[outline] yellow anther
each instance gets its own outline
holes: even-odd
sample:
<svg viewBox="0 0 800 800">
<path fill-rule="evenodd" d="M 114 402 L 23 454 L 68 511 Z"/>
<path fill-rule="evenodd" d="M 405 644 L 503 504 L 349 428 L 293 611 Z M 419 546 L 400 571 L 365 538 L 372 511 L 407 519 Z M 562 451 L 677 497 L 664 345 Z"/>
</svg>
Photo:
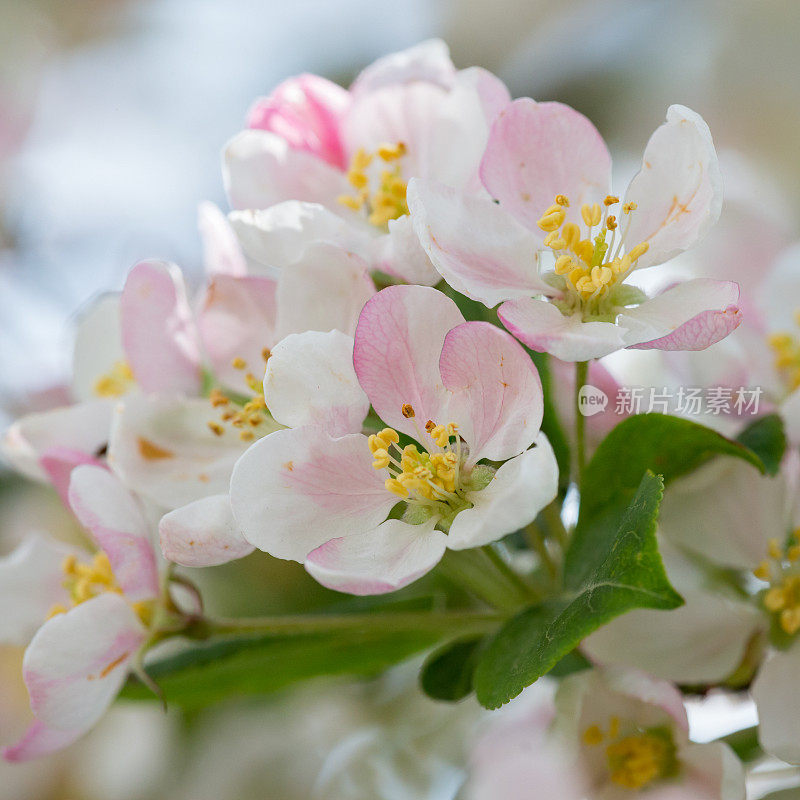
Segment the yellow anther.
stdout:
<svg viewBox="0 0 800 800">
<path fill-rule="evenodd" d="M 773 559 L 779 559 L 783 556 L 783 551 L 777 538 L 771 538 L 768 542 L 768 549 L 767 547 L 768 555 Z"/>
<path fill-rule="evenodd" d="M 376 435 L 387 447 L 393 444 L 397 444 L 399 441 L 399 435 L 393 428 L 385 428 Z"/>
<path fill-rule="evenodd" d="M 564 225 L 561 231 L 561 235 L 565 241 L 567 247 L 573 250 L 580 241 L 580 227 L 576 224 L 571 222 Z"/>
<path fill-rule="evenodd" d="M 241 441 L 251 441 L 255 438 L 255 434 L 250 430 L 243 430 L 239 432 L 239 437 Z"/>
<path fill-rule="evenodd" d="M 649 242 L 642 242 L 634 247 L 629 253 L 632 262 L 635 262 L 637 260 L 649 250 Z"/>
<path fill-rule="evenodd" d="M 346 176 L 349 183 L 356 189 L 362 189 L 368 186 L 369 180 L 367 174 L 361 170 L 350 169 Z"/>
<path fill-rule="evenodd" d="M 633 202 L 628 202 L 623 205 L 623 213 L 628 214 L 637 209 L 638 207 L 637 203 Z"/>
<path fill-rule="evenodd" d="M 237 356 L 232 360 L 231 365 L 233 368 L 241 370 L 247 368 L 247 362 L 242 358 Z"/>
<path fill-rule="evenodd" d="M 763 602 L 766 609 L 772 612 L 780 611 L 786 604 L 786 598 L 783 588 L 775 587 L 770 589 L 765 593 Z"/>
<path fill-rule="evenodd" d="M 385 449 L 378 449 L 373 452 L 374 460 L 372 466 L 376 470 L 388 467 L 390 460 L 389 452 Z"/>
<path fill-rule="evenodd" d="M 592 746 L 596 746 L 602 743 L 605 738 L 601 729 L 596 723 L 586 728 L 583 733 L 582 738 L 585 745 Z"/>
<path fill-rule="evenodd" d="M 415 418 L 415 410 L 411 404 L 403 404 L 401 410 L 402 415 L 406 418 Z"/>
<path fill-rule="evenodd" d="M 771 570 L 769 562 L 765 560 L 760 563 L 753 571 L 754 576 L 764 581 L 769 581 L 771 576 Z"/>
<path fill-rule="evenodd" d="M 374 157 L 363 148 L 359 148 L 355 153 L 352 159 L 351 168 L 362 171 L 369 167 Z"/>
<path fill-rule="evenodd" d="M 77 570 L 77 560 L 76 556 L 72 555 L 67 555 L 64 559 L 62 563 L 62 569 L 63 573 L 67 576 L 72 576 L 76 574 Z"/>
<path fill-rule="evenodd" d="M 207 424 L 209 429 L 217 436 L 223 436 L 225 432 L 224 427 L 220 424 L 210 420 Z"/>
<path fill-rule="evenodd" d="M 386 489 L 392 492 L 402 498 L 408 497 L 409 492 L 398 479 L 391 478 L 387 478 L 384 484 Z"/>
<path fill-rule="evenodd" d="M 585 204 L 581 207 L 581 215 L 584 222 L 587 226 L 592 227 L 599 224 L 602 217 L 602 211 L 601 207 L 597 202 L 591 205 Z"/>
<path fill-rule="evenodd" d="M 358 211 L 364 206 L 364 199 L 347 195 L 339 195 L 336 199 L 338 203 L 347 207 L 354 211 Z"/>
<path fill-rule="evenodd" d="M 780 625 L 786 634 L 793 635 L 800 630 L 800 607 L 794 606 L 795 607 L 784 609 L 780 615 Z"/>
<path fill-rule="evenodd" d="M 131 389 L 134 382 L 134 375 L 129 365 L 124 361 L 117 361 L 113 365 L 109 372 L 99 377 L 95 382 L 93 388 L 94 394 L 99 397 L 118 397 L 124 395 Z"/>
<path fill-rule="evenodd" d="M 561 255 L 555 260 L 554 270 L 556 274 L 561 275 L 568 273 L 575 267 L 575 263 L 569 255 Z"/>
<path fill-rule="evenodd" d="M 786 556 L 790 562 L 794 562 L 800 559 L 800 545 L 795 544 L 795 545 L 790 546 L 786 552 Z"/>
<path fill-rule="evenodd" d="M 56 604 L 51 607 L 46 618 L 48 620 L 60 614 L 66 613 L 68 610 L 64 605 L 60 604 Z"/>
<path fill-rule="evenodd" d="M 547 232 L 553 232 L 557 231 L 564 221 L 565 217 L 565 213 L 560 206 L 556 206 L 556 210 L 545 213 L 539 220 L 537 224 L 540 229 Z"/>
<path fill-rule="evenodd" d="M 617 229 L 618 225 L 615 215 L 609 215 L 606 220 L 606 225 L 607 229 L 612 231 Z"/>
<path fill-rule="evenodd" d="M 219 388 L 214 388 L 209 395 L 209 400 L 212 406 L 214 407 L 227 406 L 230 402 L 229 398 L 224 395 Z"/>
<path fill-rule="evenodd" d="M 366 209 L 368 221 L 375 226 L 384 227 L 391 221 L 409 213 L 406 200 L 407 186 L 401 175 L 401 166 L 399 161 L 406 152 L 406 146 L 402 142 L 395 144 L 382 144 L 375 154 L 383 162 L 392 165 L 390 169 L 382 169 L 378 176 L 367 171 L 375 156 L 361 148 L 354 155 L 347 173 L 347 179 L 357 191 L 356 196 L 344 195 L 337 198 L 338 202 L 355 211 Z"/>
<path fill-rule="evenodd" d="M 558 231 L 553 231 L 544 238 L 544 245 L 555 250 L 560 250 L 565 248 L 567 244 L 566 240 L 559 235 Z"/>
<path fill-rule="evenodd" d="M 609 728 L 608 735 L 609 739 L 616 739 L 619 735 L 621 723 L 619 717 L 615 716 L 612 716 L 609 722 Z"/>
<path fill-rule="evenodd" d="M 602 203 L 607 207 L 609 207 L 619 202 L 619 197 L 611 195 L 607 195 Z"/>
<path fill-rule="evenodd" d="M 402 142 L 398 142 L 396 145 L 386 144 L 379 146 L 377 153 L 380 158 L 385 161 L 392 161 L 402 157 L 406 152 L 406 145 Z"/>
<path fill-rule="evenodd" d="M 265 363 L 266 364 L 269 360 L 271 356 L 271 351 L 268 347 L 264 347 L 261 352 L 261 354 L 262 358 Z"/>
<path fill-rule="evenodd" d="M 569 207 L 569 201 L 567 197 L 562 194 L 556 195 L 555 202 L 556 204 L 562 207 Z"/>
<path fill-rule="evenodd" d="M 578 267 L 569 272 L 568 279 L 573 286 L 577 288 L 577 284 L 585 277 L 587 273 L 583 268 Z"/>
<path fill-rule="evenodd" d="M 576 255 L 588 265 L 592 262 L 594 255 L 594 245 L 590 240 L 586 239 L 578 243 L 574 249 Z"/>
<path fill-rule="evenodd" d="M 669 767 L 674 747 L 662 736 L 644 733 L 625 737 L 611 744 L 606 748 L 606 752 L 611 780 L 618 785 L 630 789 L 640 789 L 663 776 Z"/>
</svg>

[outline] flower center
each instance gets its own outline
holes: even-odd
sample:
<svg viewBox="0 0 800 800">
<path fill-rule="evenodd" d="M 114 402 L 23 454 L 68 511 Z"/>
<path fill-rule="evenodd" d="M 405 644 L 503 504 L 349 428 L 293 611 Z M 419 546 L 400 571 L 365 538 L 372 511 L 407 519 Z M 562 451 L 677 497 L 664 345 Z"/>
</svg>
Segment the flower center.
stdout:
<svg viewBox="0 0 800 800">
<path fill-rule="evenodd" d="M 401 161 L 406 152 L 406 146 L 402 141 L 395 144 L 382 144 L 373 154 L 360 147 L 353 156 L 347 174 L 347 179 L 357 192 L 353 195 L 340 195 L 337 201 L 355 211 L 365 210 L 369 223 L 378 227 L 385 227 L 390 220 L 397 219 L 409 213 L 406 197 L 407 185 L 402 178 Z M 370 169 L 374 163 L 377 168 Z"/>
<path fill-rule="evenodd" d="M 774 354 L 774 366 L 777 372 L 781 375 L 792 391 L 800 387 L 800 341 L 796 335 L 786 332 L 782 332 L 768 336 L 768 342 Z M 794 317 L 800 326 L 800 311 Z"/>
<path fill-rule="evenodd" d="M 413 443 L 400 447 L 400 435 L 391 427 L 369 437 L 368 444 L 373 457 L 373 469 L 388 469 L 389 473 L 384 486 L 407 504 L 406 520 L 414 523 L 421 522 L 435 515 L 439 517 L 439 527 L 447 531 L 456 514 L 473 505 L 466 497 L 467 492 L 484 488 L 495 474 L 492 468 L 479 465 L 466 471 L 461 441 L 456 422 L 441 425 L 429 420 L 424 428 L 439 450 L 431 452 Z M 410 405 L 404 405 L 403 412 L 407 418 L 414 418 L 414 412 Z M 424 440 L 423 434 L 419 431 L 419 439 Z"/>
<path fill-rule="evenodd" d="M 63 586 L 69 593 L 72 608 L 104 593 L 111 592 L 122 595 L 123 593 L 116 580 L 107 553 L 99 550 L 89 562 L 81 562 L 73 555 L 66 557 L 61 565 L 64 575 Z M 144 624 L 148 625 L 152 617 L 152 602 L 146 601 L 131 604 L 134 611 Z M 61 604 L 55 604 L 48 613 L 48 619 L 62 613 L 66 613 L 69 609 Z"/>
<path fill-rule="evenodd" d="M 606 742 L 605 753 L 610 780 L 619 786 L 633 790 L 639 790 L 674 773 L 676 766 L 676 749 L 671 731 L 665 727 L 655 727 L 620 736 L 620 720 L 616 717 L 612 717 L 607 732 L 603 732 L 599 725 L 591 725 L 584 731 L 583 738 L 585 745 L 598 746 Z"/>
<path fill-rule="evenodd" d="M 612 290 L 621 283 L 634 268 L 636 261 L 650 249 L 648 242 L 642 242 L 627 251 L 625 241 L 632 213 L 638 208 L 635 203 L 624 203 L 621 208 L 625 221 L 621 230 L 617 217 L 609 212 L 620 202 L 616 196 L 606 196 L 602 206 L 598 203 L 581 205 L 581 216 L 585 229 L 576 223 L 565 221 L 569 200 L 563 195 L 558 195 L 553 205 L 547 208 L 538 222 L 538 226 L 547 233 L 543 243 L 552 251 L 555 260 L 551 280 L 553 284 L 567 293 L 566 307 L 561 309 L 564 314 L 580 309 L 596 315 L 603 301 L 616 299 L 618 305 L 628 305 L 634 298 L 613 297 Z"/>
<path fill-rule="evenodd" d="M 129 365 L 126 361 L 116 361 L 108 372 L 100 376 L 94 383 L 93 390 L 95 395 L 102 398 L 117 397 L 123 396 L 133 387 L 135 380 L 133 373 Z"/>
<path fill-rule="evenodd" d="M 781 629 L 787 634 L 791 636 L 800 631 L 800 571 L 797 563 L 800 559 L 800 544 L 798 544 L 798 531 L 794 531 L 792 542 L 783 548 L 777 539 L 770 540 L 768 547 L 768 557 L 753 571 L 756 577 L 771 584 L 763 596 L 763 604 L 767 611 L 777 616 L 777 621 Z"/>
<path fill-rule="evenodd" d="M 239 431 L 239 438 L 243 441 L 252 441 L 275 430 L 275 423 L 267 409 L 262 385 L 251 371 L 244 375 L 245 382 L 253 393 L 252 397 L 230 397 L 217 388 L 212 389 L 209 395 L 209 401 L 214 408 L 220 410 L 220 421 L 211 421 L 207 423 L 210 430 L 217 436 L 224 436 L 228 424 Z M 232 365 L 235 369 L 246 370 L 248 365 L 243 358 L 237 357 L 232 360 Z M 261 354 L 265 364 L 268 360 L 271 352 L 265 347 Z"/>
</svg>

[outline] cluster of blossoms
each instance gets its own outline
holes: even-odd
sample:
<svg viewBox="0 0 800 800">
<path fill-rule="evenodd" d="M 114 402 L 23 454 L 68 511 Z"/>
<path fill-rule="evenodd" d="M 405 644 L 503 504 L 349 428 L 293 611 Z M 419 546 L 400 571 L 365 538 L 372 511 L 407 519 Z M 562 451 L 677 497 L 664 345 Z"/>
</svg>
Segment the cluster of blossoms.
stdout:
<svg viewBox="0 0 800 800">
<path fill-rule="evenodd" d="M 632 282 L 638 271 L 669 261 L 697 243 L 719 217 L 722 201 L 720 170 L 709 130 L 696 112 L 673 105 L 646 145 L 641 168 L 622 197 L 611 194 L 609 151 L 588 119 L 563 104 L 511 98 L 502 82 L 481 68 L 455 70 L 442 42 L 432 41 L 376 61 L 346 90 L 313 74 L 291 78 L 252 106 L 243 132 L 224 148 L 223 172 L 231 213 L 203 204 L 199 221 L 206 266 L 205 284 L 192 296 L 177 266 L 152 259 L 134 266 L 121 293 L 102 297 L 80 318 L 75 339 L 73 405 L 18 419 L 3 439 L 3 454 L 21 473 L 52 484 L 88 534 L 84 551 L 36 536 L 0 562 L 0 588 L 12 602 L 0 636 L 27 645 L 23 669 L 36 721 L 5 758 L 20 761 L 53 752 L 75 741 L 98 720 L 131 674 L 151 686 L 144 655 L 159 642 L 212 626 L 177 567 L 212 567 L 259 551 L 301 564 L 320 585 L 354 596 L 399 591 L 438 566 L 504 615 L 561 598 L 570 537 L 561 508 L 568 494 L 579 494 L 586 455 L 608 432 L 600 418 L 587 424 L 563 398 L 586 381 L 614 390 L 613 378 L 597 359 L 622 349 L 683 351 L 690 360 L 741 325 L 738 283 L 706 276 L 675 284 L 650 297 Z M 667 488 L 658 529 L 666 571 L 686 603 L 675 611 L 635 609 L 597 630 L 579 645 L 592 667 L 562 680 L 556 700 L 506 717 L 477 749 L 467 789 L 470 797 L 659 798 L 744 798 L 743 768 L 725 743 L 692 744 L 679 686 L 753 688 L 765 751 L 800 764 L 800 706 L 793 688 L 800 628 L 800 540 L 795 531 L 796 455 L 790 448 L 776 477 L 756 477 L 753 465 L 720 457 Z M 791 446 L 800 440 L 800 339 L 793 310 L 742 326 L 742 340 L 762 343 Z M 800 271 L 791 257 L 760 289 L 773 309 L 791 301 L 787 285 Z M 575 469 L 558 457 L 547 435 L 575 424 Z M 486 585 L 491 572 L 507 590 L 499 602 Z"/>
</svg>

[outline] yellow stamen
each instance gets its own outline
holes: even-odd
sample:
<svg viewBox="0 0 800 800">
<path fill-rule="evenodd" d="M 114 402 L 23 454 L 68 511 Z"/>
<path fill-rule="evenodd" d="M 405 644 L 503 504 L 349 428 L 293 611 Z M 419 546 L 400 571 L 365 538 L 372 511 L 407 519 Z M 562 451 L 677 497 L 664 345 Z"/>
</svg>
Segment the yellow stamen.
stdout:
<svg viewBox="0 0 800 800">
<path fill-rule="evenodd" d="M 132 387 L 135 381 L 133 373 L 127 362 L 123 361 L 117 361 L 113 365 L 109 372 L 99 377 L 95 382 L 93 388 L 94 394 L 99 397 L 119 397 L 127 393 Z"/>
</svg>

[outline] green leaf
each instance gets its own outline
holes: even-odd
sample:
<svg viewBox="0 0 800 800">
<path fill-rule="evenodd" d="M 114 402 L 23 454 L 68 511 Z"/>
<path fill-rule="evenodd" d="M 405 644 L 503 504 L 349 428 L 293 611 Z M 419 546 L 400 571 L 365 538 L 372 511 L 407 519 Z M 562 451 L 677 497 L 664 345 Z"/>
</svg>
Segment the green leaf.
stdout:
<svg viewBox="0 0 800 800">
<path fill-rule="evenodd" d="M 720 740 L 729 746 L 741 761 L 746 762 L 750 762 L 762 757 L 764 753 L 760 746 L 758 738 L 758 726 L 754 726 L 736 731 L 721 738 Z"/>
<path fill-rule="evenodd" d="M 796 787 L 794 788 L 789 788 L 770 793 L 761 797 L 761 800 L 800 800 L 800 787 Z"/>
<path fill-rule="evenodd" d="M 607 552 L 616 533 L 619 516 L 632 499 L 646 470 L 662 476 L 666 485 L 720 455 L 732 456 L 748 462 L 763 473 L 766 469 L 759 456 L 743 444 L 733 441 L 710 429 L 685 419 L 661 414 L 644 414 L 629 417 L 616 426 L 599 446 L 585 470 L 581 490 L 580 516 L 566 559 L 565 572 L 567 581 L 573 585 L 579 585 L 596 551 Z"/>
<path fill-rule="evenodd" d="M 590 633 L 615 617 L 633 608 L 673 609 L 684 602 L 668 582 L 657 547 L 655 534 L 658 511 L 663 492 L 663 483 L 660 477 L 646 472 L 632 501 L 618 519 L 615 535 L 606 548 L 596 550 L 591 554 L 579 584 L 567 584 L 568 594 L 523 611 L 507 622 L 491 640 L 475 671 L 474 682 L 478 700 L 487 708 L 496 708 L 518 695 L 523 689 L 545 674 Z"/>
<path fill-rule="evenodd" d="M 420 676 L 420 684 L 425 693 L 434 699 L 448 701 L 457 701 L 467 696 L 472 692 L 473 674 L 485 640 L 483 636 L 460 639 L 447 644 L 430 655 L 423 666 Z"/>
<path fill-rule="evenodd" d="M 549 356 L 545 353 L 539 353 L 525 348 L 531 357 L 538 371 L 542 385 L 544 399 L 542 429 L 549 441 L 553 449 L 559 469 L 559 486 L 561 490 L 566 490 L 569 484 L 571 464 L 570 446 L 566 435 L 561 425 L 554 401 L 553 382 L 552 372 L 549 367 Z"/>
<path fill-rule="evenodd" d="M 326 675 L 371 676 L 441 641 L 442 635 L 437 632 L 394 631 L 388 630 L 364 632 L 357 635 L 339 633 L 292 636 L 267 636 L 230 638 L 196 646 L 147 666 L 148 673 L 161 688 L 168 703 L 187 709 L 199 709 L 228 698 L 267 694 L 311 678 Z M 136 700 L 153 699 L 152 692 L 132 678 L 123 690 L 121 697 Z"/>
<path fill-rule="evenodd" d="M 752 423 L 739 434 L 737 441 L 751 450 L 760 458 L 764 465 L 767 474 L 772 476 L 778 473 L 786 448 L 786 440 L 782 418 L 777 414 L 770 414 L 759 419 Z"/>
</svg>

